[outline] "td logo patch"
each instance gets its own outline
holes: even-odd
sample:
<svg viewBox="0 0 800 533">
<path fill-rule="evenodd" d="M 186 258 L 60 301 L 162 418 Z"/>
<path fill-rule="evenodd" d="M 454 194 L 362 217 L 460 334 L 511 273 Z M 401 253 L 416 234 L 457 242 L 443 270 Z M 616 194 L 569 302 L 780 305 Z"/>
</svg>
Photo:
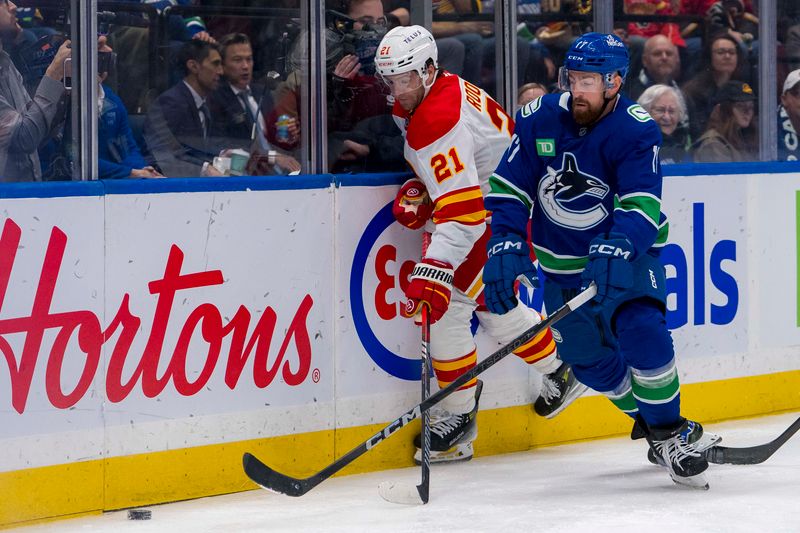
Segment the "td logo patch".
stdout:
<svg viewBox="0 0 800 533">
<path fill-rule="evenodd" d="M 555 143 L 554 139 L 550 138 L 551 139 L 536 139 L 536 148 L 538 156 L 555 156 Z"/>
</svg>

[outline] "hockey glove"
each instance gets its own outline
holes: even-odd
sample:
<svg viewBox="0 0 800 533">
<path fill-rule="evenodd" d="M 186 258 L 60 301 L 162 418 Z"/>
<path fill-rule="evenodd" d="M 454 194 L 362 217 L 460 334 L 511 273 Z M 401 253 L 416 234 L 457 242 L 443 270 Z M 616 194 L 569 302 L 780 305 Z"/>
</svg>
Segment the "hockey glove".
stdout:
<svg viewBox="0 0 800 533">
<path fill-rule="evenodd" d="M 409 279 L 409 284 L 405 292 L 408 299 L 403 315 L 410 318 L 420 313 L 422 305 L 428 305 L 430 312 L 430 323 L 432 324 L 439 320 L 447 310 L 449 305 L 451 294 L 454 271 L 449 263 L 432 259 L 425 258 L 420 262 L 416 264 Z"/>
<path fill-rule="evenodd" d="M 401 187 L 395 199 L 392 209 L 393 214 L 396 220 L 405 227 L 412 229 L 418 229 L 423 227 L 432 214 L 433 208 L 425 186 L 419 179 L 413 178 L 406 181 Z"/>
<path fill-rule="evenodd" d="M 611 232 L 607 236 L 598 236 L 590 242 L 588 262 L 582 274 L 582 290 L 586 289 L 593 280 L 597 286 L 597 294 L 594 299 L 595 303 L 600 305 L 616 299 L 623 293 L 633 286 L 633 269 L 631 264 L 634 254 L 634 248 L 630 241 L 624 234 Z"/>
<path fill-rule="evenodd" d="M 488 258 L 483 270 L 484 294 L 486 306 L 492 312 L 498 314 L 504 314 L 516 307 L 518 302 L 515 289 L 515 282 L 519 276 L 523 276 L 534 286 L 538 286 L 538 280 L 536 270 L 530 256 L 530 249 L 528 243 L 521 236 L 513 234 L 497 235 L 491 237 L 487 245 Z"/>
</svg>

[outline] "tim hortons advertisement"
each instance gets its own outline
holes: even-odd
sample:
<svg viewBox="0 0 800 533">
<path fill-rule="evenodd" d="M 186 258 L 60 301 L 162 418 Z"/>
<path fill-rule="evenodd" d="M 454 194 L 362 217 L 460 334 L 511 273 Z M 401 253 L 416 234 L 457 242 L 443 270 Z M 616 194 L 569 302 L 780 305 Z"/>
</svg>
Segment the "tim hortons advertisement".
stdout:
<svg viewBox="0 0 800 533">
<path fill-rule="evenodd" d="M 297 422 L 284 415 L 314 403 L 332 405 L 333 361 L 332 289 L 327 279 L 333 266 L 333 247 L 318 244 L 333 242 L 329 191 L 274 191 L 268 194 L 214 193 L 106 196 L 104 214 L 101 198 L 52 199 L 35 220 L 7 212 L 0 239 L 0 346 L 8 372 L 0 372 L 0 438 L 8 447 L 22 450 L 42 436 L 83 432 L 93 444 L 83 449 L 91 455 L 125 453 L 290 433 L 297 430 Z M 4 453 L 3 469 L 36 466 L 45 461 L 60 462 L 56 445 L 40 452 L 55 452 L 46 460 L 34 450 L 19 455 Z M 304 420 L 302 429 L 319 429 L 330 426 L 324 407 Z M 96 449 L 97 430 L 105 426 L 107 449 Z M 141 435 L 157 436 L 155 444 Z"/>
</svg>

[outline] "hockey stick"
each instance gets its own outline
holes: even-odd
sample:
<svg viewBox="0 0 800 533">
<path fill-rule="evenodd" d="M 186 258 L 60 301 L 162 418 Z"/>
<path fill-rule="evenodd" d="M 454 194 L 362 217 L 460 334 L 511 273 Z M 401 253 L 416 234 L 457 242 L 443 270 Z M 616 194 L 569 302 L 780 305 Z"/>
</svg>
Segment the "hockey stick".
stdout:
<svg viewBox="0 0 800 533">
<path fill-rule="evenodd" d="M 429 499 L 430 473 L 430 412 L 426 409 L 421 416 L 421 483 L 415 487 L 405 484 L 398 484 L 394 482 L 384 482 L 379 485 L 378 492 L 383 499 L 392 503 L 412 505 L 417 504 L 426 504 Z M 430 315 L 427 306 L 422 306 L 422 320 L 421 329 L 422 333 L 421 372 L 421 401 L 424 402 L 430 394 Z"/>
<path fill-rule="evenodd" d="M 800 430 L 800 418 L 798 418 L 780 435 L 773 440 L 764 444 L 754 446 L 737 448 L 721 446 L 714 446 L 705 451 L 706 459 L 710 462 L 716 464 L 751 465 L 762 463 L 768 459 L 796 433 Z"/>
<path fill-rule="evenodd" d="M 485 371 L 543 331 L 594 297 L 598 290 L 593 282 L 587 289 L 581 292 L 543 321 L 527 330 L 507 345 L 490 355 L 453 381 L 445 388 L 440 390 L 387 425 L 377 433 L 320 471 L 306 478 L 296 478 L 277 472 L 249 453 L 245 453 L 243 457 L 244 471 L 250 479 L 265 489 L 295 497 L 302 496 L 365 453 L 369 451 L 426 411 L 444 399 L 470 380 Z"/>
</svg>

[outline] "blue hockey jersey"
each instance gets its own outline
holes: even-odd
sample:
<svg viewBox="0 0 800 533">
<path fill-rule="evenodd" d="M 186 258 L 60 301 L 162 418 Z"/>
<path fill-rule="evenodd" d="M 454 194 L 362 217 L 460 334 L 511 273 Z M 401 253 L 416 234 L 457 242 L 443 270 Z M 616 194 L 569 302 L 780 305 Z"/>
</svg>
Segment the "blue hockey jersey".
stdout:
<svg viewBox="0 0 800 533">
<path fill-rule="evenodd" d="M 612 111 L 591 128 L 576 124 L 570 112 L 570 93 L 543 95 L 517 112 L 515 133 L 490 182 L 491 189 L 485 200 L 486 209 L 492 212 L 491 230 L 495 235 L 513 233 L 526 236 L 527 222 L 531 218 L 531 239 L 541 267 L 549 277 L 571 284 L 576 283 L 586 264 L 590 240 L 601 234 L 615 232 L 625 234 L 633 244 L 636 256 L 663 247 L 667 239 L 668 227 L 665 215 L 661 213 L 662 176 L 658 154 L 661 142 L 660 129 L 643 108 L 625 97 L 620 97 Z"/>
</svg>

